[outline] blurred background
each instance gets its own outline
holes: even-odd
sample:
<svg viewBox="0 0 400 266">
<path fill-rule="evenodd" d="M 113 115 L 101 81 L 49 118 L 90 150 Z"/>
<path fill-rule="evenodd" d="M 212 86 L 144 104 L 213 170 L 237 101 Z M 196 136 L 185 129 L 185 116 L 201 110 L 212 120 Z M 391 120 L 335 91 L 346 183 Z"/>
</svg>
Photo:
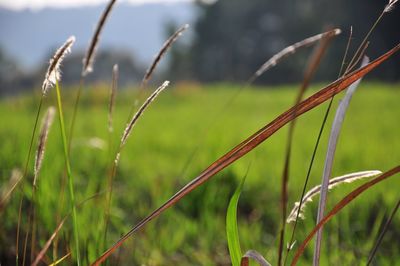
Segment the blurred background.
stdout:
<svg viewBox="0 0 400 266">
<path fill-rule="evenodd" d="M 389 0 L 163 0 L 117 0 L 101 36 L 93 72 L 85 78 L 74 134 L 69 134 L 71 168 L 74 176 L 75 196 L 80 205 L 78 211 L 82 257 L 85 265 L 93 261 L 135 224 L 184 186 L 215 160 L 271 121 L 293 104 L 313 47 L 302 49 L 257 79 L 254 87 L 243 90 L 243 85 L 266 60 L 289 45 L 334 27 L 342 28 L 342 34 L 333 39 L 306 95 L 310 95 L 337 78 L 351 27 L 353 32 L 349 55 L 353 55 Z M 22 255 L 16 243 L 17 222 L 22 215 L 20 240 L 30 230 L 28 208 L 35 206 L 36 244 L 33 236 L 28 249 L 31 260 L 53 233 L 61 218 L 68 213 L 70 200 L 66 192 L 66 175 L 59 124 L 56 117 L 50 133 L 35 197 L 32 184 L 34 166 L 26 163 L 30 140 L 41 95 L 41 87 L 49 60 L 70 35 L 76 35 L 76 43 L 62 65 L 61 89 L 66 125 L 71 127 L 83 58 L 98 20 L 108 1 L 98 0 L 0 0 L 0 191 L 0 199 L 8 192 L 14 171 L 26 165 L 27 173 L 0 212 L 0 265 L 14 265 L 16 254 Z M 238 208 L 238 221 L 242 248 L 258 250 L 275 266 L 277 261 L 281 211 L 281 180 L 287 141 L 287 126 L 247 155 L 222 171 L 214 178 L 193 192 L 131 239 L 112 257 L 109 265 L 231 265 L 225 232 L 226 212 L 229 200 L 244 175 L 248 175 Z M 399 124 L 400 74 L 400 58 L 398 53 L 366 76 L 353 98 L 345 118 L 335 157 L 332 177 L 364 170 L 387 170 L 398 164 L 400 152 Z M 399 198 L 400 178 L 396 177 L 370 189 L 325 226 L 321 265 L 359 265 L 366 261 L 381 229 Z M 314 147 L 329 102 L 327 102 L 303 115 L 296 123 L 290 168 L 288 208 L 299 200 Z M 172 85 L 161 94 L 138 123 L 124 149 L 112 185 L 108 180 L 122 133 L 133 112 L 154 89 L 138 90 L 138 86 L 147 68 L 168 37 L 185 23 L 191 24 L 161 62 L 149 84 L 150 89 L 168 78 Z M 367 53 L 373 60 L 399 43 L 400 4 L 383 17 L 371 36 Z M 396 215 L 384 238 L 373 265 L 398 265 L 400 245 L 400 216 Z M 320 184 L 333 117 L 342 94 L 335 97 L 310 176 L 308 188 Z M 73 250 L 72 222 L 69 218 L 43 260 L 48 265 Z M 295 238 L 299 243 L 315 225 L 317 206 L 316 199 L 305 211 L 306 219 L 298 224 Z M 109 111 L 110 82 L 113 64 L 118 64 L 120 73 L 113 115 Z M 337 187 L 329 193 L 328 210 L 363 181 Z M 103 225 L 107 191 L 113 190 L 109 227 Z M 43 101 L 42 119 L 44 108 L 57 103 L 56 92 L 53 88 Z M 298 265 L 311 265 L 312 244 Z M 76 265 L 73 253 L 64 265 Z"/>
<path fill-rule="evenodd" d="M 138 0 L 122 0 L 117 2 L 101 37 L 100 48 L 96 61 L 96 71 L 88 77 L 89 81 L 96 82 L 110 79 L 112 64 L 118 63 L 121 71 L 120 82 L 123 86 L 135 84 L 141 79 L 145 70 L 168 36 L 184 23 L 189 23 L 191 27 L 168 54 L 157 74 L 159 78 L 167 78 L 173 81 L 182 80 L 205 82 L 218 82 L 222 81 L 239 82 L 247 80 L 264 61 L 288 45 L 325 30 L 329 27 L 340 27 L 344 33 L 335 39 L 317 74 L 317 80 L 324 81 L 332 80 L 336 78 L 349 34 L 350 26 L 354 27 L 353 40 L 351 48 L 353 52 L 386 4 L 387 0 L 354 0 L 350 1 L 306 0 L 298 1 L 246 0 L 154 0 L 150 1 Z M 75 35 L 77 39 L 72 55 L 65 61 L 63 69 L 63 83 L 72 85 L 79 80 L 81 61 L 98 19 L 106 3 L 102 0 L 38 0 L 34 1 L 20 0 L 0 0 L 0 95 L 14 94 L 23 90 L 32 90 L 41 83 L 49 59 L 56 48 L 60 46 L 69 35 Z M 400 40 L 398 29 L 400 18 L 400 9 L 396 8 L 385 17 L 371 37 L 371 43 L 366 54 L 374 58 L 396 45 Z M 259 79 L 257 83 L 266 84 L 294 83 L 301 80 L 302 71 L 311 49 L 305 49 L 286 63 L 281 64 L 269 74 Z M 398 55 L 367 77 L 371 80 L 395 81 L 400 79 L 400 61 Z"/>
</svg>

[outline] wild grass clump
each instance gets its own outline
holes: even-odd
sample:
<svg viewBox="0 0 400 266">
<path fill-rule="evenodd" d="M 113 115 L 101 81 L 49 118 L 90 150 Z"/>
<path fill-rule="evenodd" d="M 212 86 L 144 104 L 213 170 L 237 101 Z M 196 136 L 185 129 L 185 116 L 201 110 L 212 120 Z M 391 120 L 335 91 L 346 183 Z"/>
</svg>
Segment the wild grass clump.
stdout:
<svg viewBox="0 0 400 266">
<path fill-rule="evenodd" d="M 291 107 L 241 141 L 206 167 L 200 168 L 202 161 L 194 178 L 183 184 L 184 178 L 174 184 L 163 175 L 140 180 L 140 171 L 129 172 L 140 167 L 140 162 L 150 164 L 149 168 L 157 168 L 159 164 L 176 170 L 179 156 L 168 154 L 169 162 L 159 162 L 155 159 L 143 158 L 146 154 L 133 152 L 123 157 L 130 163 L 137 164 L 137 168 L 124 168 L 121 158 L 122 151 L 129 149 L 128 138 L 135 138 L 136 128 L 145 111 L 152 118 L 162 112 L 151 111 L 151 104 L 160 96 L 169 104 L 164 111 L 180 107 L 177 99 L 172 100 L 172 94 L 159 96 L 170 85 L 169 81 L 164 82 L 152 92 L 145 92 L 159 62 L 187 28 L 185 24 L 168 38 L 149 66 L 139 86 L 140 92 L 149 94 L 140 107 L 136 107 L 138 99 L 129 99 L 127 123 L 113 110 L 119 105 L 117 94 L 119 70 L 117 63 L 110 70 L 113 82 L 106 94 L 109 98 L 104 121 L 97 121 L 96 117 L 83 113 L 77 116 L 78 107 L 86 76 L 94 70 L 95 55 L 102 31 L 116 1 L 110 0 L 100 18 L 84 59 L 75 101 L 69 102 L 69 93 L 61 90 L 61 63 L 65 56 L 70 53 L 76 37 L 70 37 L 55 53 L 50 62 L 41 90 L 41 96 L 33 126 L 24 171 L 13 171 L 7 185 L 0 192 L 0 213 L 7 211 L 8 203 L 13 195 L 19 200 L 15 242 L 15 265 L 57 264 L 62 263 L 100 265 L 113 256 L 112 265 L 132 263 L 120 260 L 127 251 L 118 248 L 125 244 L 129 253 L 138 251 L 143 257 L 140 241 L 147 241 L 146 236 L 166 234 L 162 229 L 165 222 L 176 230 L 166 243 L 158 243 L 170 247 L 179 247 L 188 242 L 201 245 L 201 240 L 209 232 L 196 228 L 202 226 L 211 230 L 209 224 L 217 219 L 207 212 L 208 204 L 215 207 L 217 201 L 223 201 L 222 182 L 215 188 L 209 181 L 231 165 L 251 152 L 267 140 L 274 138 L 282 128 L 288 125 L 287 139 L 278 139 L 287 145 L 283 152 L 283 169 L 280 181 L 278 171 L 272 175 L 266 168 L 261 175 L 268 175 L 267 187 L 257 184 L 269 200 L 265 209 L 271 208 L 270 223 L 262 223 L 263 212 L 253 212 L 250 204 L 245 209 L 254 224 L 247 239 L 255 239 L 266 229 L 274 235 L 261 243 L 268 244 L 271 251 L 265 252 L 242 241 L 239 197 L 247 194 L 245 180 L 251 182 L 250 165 L 245 176 L 238 185 L 229 202 L 225 218 L 227 244 L 220 253 L 230 255 L 230 260 L 220 262 L 200 256 L 191 248 L 190 253 L 203 263 L 249 265 L 249 259 L 261 265 L 272 265 L 270 261 L 278 265 L 297 264 L 313 237 L 317 235 L 313 256 L 313 265 L 320 265 L 322 247 L 331 240 L 322 241 L 323 227 L 355 199 L 382 182 L 400 171 L 399 165 L 383 173 L 379 171 L 363 171 L 332 178 L 335 155 L 340 133 L 351 98 L 362 78 L 400 50 L 400 44 L 370 62 L 366 59 L 359 63 L 367 51 L 369 37 L 383 16 L 395 7 L 396 1 L 389 1 L 378 18 L 357 48 L 352 57 L 348 59 L 352 29 L 337 79 L 321 89 L 307 91 L 326 51 L 340 33 L 341 29 L 332 29 L 297 42 L 273 56 L 255 72 L 243 86 L 239 86 L 233 97 L 281 61 L 302 48 L 317 44 L 308 61 L 301 84 Z M 296 181 L 293 176 L 304 176 L 300 171 L 290 171 L 293 158 L 293 147 L 306 140 L 296 139 L 296 121 L 300 116 L 304 116 L 325 103 L 329 103 L 320 125 L 303 183 Z M 81 161 L 85 156 L 79 153 L 87 152 L 80 143 L 88 143 L 87 139 L 80 140 L 73 133 L 76 124 L 89 131 L 88 123 L 100 123 L 105 130 L 94 134 L 108 137 L 108 145 L 92 145 L 94 155 L 85 163 Z M 158 231 L 138 233 L 153 220 L 182 201 L 189 195 L 193 196 L 193 201 L 188 208 L 195 209 L 189 224 L 179 224 L 179 217 L 190 215 L 179 209 L 174 211 L 171 220 L 160 218 Z M 50 106 L 44 116 L 38 140 L 34 164 L 29 164 L 42 106 L 52 101 L 56 102 L 59 123 L 58 146 L 51 139 L 50 129 L 56 110 Z M 318 148 L 335 96 L 344 91 L 348 91 L 338 106 L 327 145 L 325 160 L 319 160 Z M 195 128 L 173 136 L 174 143 L 168 145 L 183 147 L 183 136 L 202 128 L 201 140 L 189 136 L 191 142 L 204 149 L 203 142 L 210 128 L 200 121 L 194 120 Z M 352 183 L 355 188 L 325 214 L 329 201 L 329 190 L 345 183 Z M 366 259 L 371 263 L 399 207 L 397 203 Z M 322 161 L 324 166 L 320 184 L 307 191 L 307 185 L 316 161 Z M 151 120 L 147 123 L 159 123 L 160 127 L 146 132 L 153 139 L 160 139 L 171 121 L 157 117 L 158 121 Z M 303 220 L 305 207 L 318 195 L 320 196 L 316 217 Z M 67 184 L 69 205 L 64 207 L 64 185 L 59 188 L 58 174 L 52 171 L 61 168 L 64 174 L 60 183 Z M 311 224 L 309 233 L 302 241 L 296 229 L 299 222 Z M 302 187 L 302 193 L 288 216 L 287 209 L 292 191 L 300 192 Z M 145 250 L 147 256 L 163 258 L 168 255 Z M 125 205 L 131 198 L 141 202 L 136 206 Z M 235 187 L 234 175 L 227 173 L 226 178 Z M 179 230 L 181 226 L 194 235 L 188 237 Z M 201 195 L 192 193 L 201 186 L 206 187 Z M 232 102 L 232 98 L 224 96 L 226 109 Z M 136 146 L 144 146 L 146 150 L 152 145 L 134 142 Z M 185 168 L 194 161 L 194 156 L 189 156 Z M 206 224 L 198 224 L 203 215 L 207 218 Z M 180 264 L 181 253 L 176 253 L 176 264 Z M 212 117 L 217 121 L 225 108 Z M 150 190 L 142 191 L 146 184 L 153 184 Z M 113 201 L 113 197 L 123 198 L 127 202 Z M 366 178 L 374 178 L 360 185 L 356 184 Z M 292 233 L 287 237 L 287 227 L 292 225 Z M 243 128 L 236 122 L 234 132 Z M 67 112 L 69 104 L 73 107 L 72 115 Z M 121 178 L 129 174 L 130 183 Z M 90 205 L 83 211 L 78 210 L 85 204 Z M 77 123 L 76 118 L 85 119 L 84 123 Z M 171 190 L 177 191 L 165 201 Z M 128 241 L 133 235 L 138 235 L 132 242 Z M 26 182 L 31 173 L 33 182 Z M 216 236 L 211 235 L 211 241 L 217 241 Z M 281 188 L 279 196 L 276 195 L 277 187 Z M 114 134 L 117 128 L 121 130 L 119 135 Z M 88 177 L 98 177 L 94 182 Z M 112 141 L 118 136 L 117 145 Z M 67 118 L 71 122 L 67 129 Z M 225 145 L 220 138 L 218 144 Z M 132 190 L 131 184 L 138 186 Z M 49 222 L 47 227 L 40 225 Z M 86 105 L 84 110 L 90 112 Z M 308 140 L 311 133 L 307 131 Z"/>
</svg>

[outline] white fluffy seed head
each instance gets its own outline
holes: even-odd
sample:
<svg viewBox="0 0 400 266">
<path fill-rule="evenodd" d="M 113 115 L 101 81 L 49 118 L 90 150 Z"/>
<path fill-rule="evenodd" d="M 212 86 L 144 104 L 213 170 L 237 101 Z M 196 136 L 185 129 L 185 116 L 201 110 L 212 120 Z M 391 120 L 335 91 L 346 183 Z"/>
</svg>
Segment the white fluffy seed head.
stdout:
<svg viewBox="0 0 400 266">
<path fill-rule="evenodd" d="M 49 89 L 53 87 L 56 83 L 61 78 L 60 67 L 63 60 L 66 55 L 71 52 L 71 48 L 75 41 L 75 37 L 71 35 L 67 40 L 55 53 L 53 57 L 50 60 L 49 66 L 44 79 L 42 87 L 42 95 L 46 95 Z"/>
<path fill-rule="evenodd" d="M 399 0 L 389 0 L 388 4 L 385 6 L 384 11 L 385 12 L 390 12 L 392 9 L 393 11 L 393 9 L 395 5 L 398 1 Z"/>
<path fill-rule="evenodd" d="M 298 214 L 298 218 L 305 219 L 304 212 L 307 203 L 312 202 L 313 198 L 320 193 L 321 185 L 317 185 L 308 191 L 304 196 L 300 207 L 300 202 L 294 202 L 294 206 L 286 220 L 287 224 L 295 221 Z M 345 183 L 351 183 L 358 180 L 366 178 L 375 177 L 383 172 L 376 170 L 370 171 L 365 171 L 353 173 L 333 178 L 329 180 L 328 191 L 335 187 Z"/>
</svg>

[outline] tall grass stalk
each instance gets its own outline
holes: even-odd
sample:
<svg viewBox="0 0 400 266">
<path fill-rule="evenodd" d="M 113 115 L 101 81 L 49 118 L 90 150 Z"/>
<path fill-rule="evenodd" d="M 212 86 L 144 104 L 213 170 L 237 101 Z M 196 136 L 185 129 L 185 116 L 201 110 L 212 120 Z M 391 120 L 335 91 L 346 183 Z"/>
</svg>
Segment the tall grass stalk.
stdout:
<svg viewBox="0 0 400 266">
<path fill-rule="evenodd" d="M 73 177 L 71 171 L 69 156 L 68 148 L 68 144 L 66 135 L 64 119 L 63 112 L 61 97 L 60 89 L 58 81 L 56 81 L 57 104 L 58 108 L 60 127 L 62 141 L 63 145 L 65 164 L 68 180 L 68 184 L 71 203 L 72 210 L 73 230 L 75 242 L 75 249 L 77 264 L 79 266 L 81 262 L 80 261 L 79 238 L 76 208 L 75 205 L 75 200 L 73 183 Z"/>
<path fill-rule="evenodd" d="M 162 85 L 157 88 L 145 101 L 142 105 L 137 111 L 131 118 L 126 127 L 122 135 L 119 146 L 117 150 L 115 155 L 115 159 L 113 160 L 110 173 L 107 184 L 107 188 L 110 190 L 106 198 L 106 203 L 104 215 L 104 235 L 103 242 L 105 245 L 106 241 L 108 228 L 110 212 L 112 198 L 113 188 L 113 183 L 120 158 L 121 152 L 127 141 L 133 129 L 137 122 L 146 110 L 162 91 L 168 87 L 170 81 L 165 81 Z"/>
<path fill-rule="evenodd" d="M 112 152 L 113 146 L 112 136 L 113 130 L 113 112 L 118 84 L 119 69 L 117 64 L 114 64 L 112 71 L 112 82 L 111 84 L 110 95 L 108 113 L 108 137 L 109 139 L 108 144 L 108 148 L 110 159 L 111 161 L 114 153 Z M 99 245 L 99 249 L 104 249 L 106 244 L 106 240 L 108 227 L 109 205 L 111 201 L 108 194 L 106 194 L 105 201 L 106 210 L 104 216 L 103 224 L 100 223 L 101 229 L 104 229 L 104 232 L 102 241 L 102 245 Z M 114 175 L 116 170 L 114 165 L 115 161 L 112 162 L 111 170 L 106 182 L 106 188 L 111 188 Z"/>
<path fill-rule="evenodd" d="M 60 77 L 61 75 L 59 69 L 62 61 L 66 55 L 70 52 L 71 48 L 75 41 L 75 36 L 70 36 L 64 44 L 58 49 L 50 60 L 49 66 L 46 72 L 44 80 L 42 86 L 42 91 L 38 109 L 37 108 L 37 112 L 30 142 L 29 149 L 25 166 L 24 172 L 22 178 L 26 176 L 28 169 L 34 140 L 40 114 L 44 98 L 47 94 L 48 90 L 53 87 Z M 18 265 L 19 249 L 19 237 L 21 220 L 22 214 L 21 216 L 23 198 L 21 197 L 18 218 L 17 230 L 16 243 L 16 265 Z M 26 247 L 29 234 L 29 228 L 26 233 L 25 239 L 24 250 L 24 259 L 25 261 Z M 29 211 L 28 216 L 28 223 L 30 223 L 30 219 L 31 211 Z"/>
</svg>

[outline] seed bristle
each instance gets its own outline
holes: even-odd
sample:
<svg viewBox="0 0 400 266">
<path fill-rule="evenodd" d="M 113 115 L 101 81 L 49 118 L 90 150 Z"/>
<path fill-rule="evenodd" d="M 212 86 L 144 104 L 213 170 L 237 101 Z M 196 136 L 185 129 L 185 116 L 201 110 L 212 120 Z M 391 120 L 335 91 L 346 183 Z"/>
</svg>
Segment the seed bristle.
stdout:
<svg viewBox="0 0 400 266">
<path fill-rule="evenodd" d="M 55 53 L 53 57 L 50 60 L 49 66 L 47 71 L 45 77 L 44 81 L 42 85 L 42 95 L 46 95 L 49 89 L 53 87 L 55 85 L 56 81 L 59 81 L 61 77 L 60 68 L 62 61 L 67 54 L 71 52 L 71 48 L 75 41 L 75 37 L 71 35 L 67 40 Z"/>
</svg>

